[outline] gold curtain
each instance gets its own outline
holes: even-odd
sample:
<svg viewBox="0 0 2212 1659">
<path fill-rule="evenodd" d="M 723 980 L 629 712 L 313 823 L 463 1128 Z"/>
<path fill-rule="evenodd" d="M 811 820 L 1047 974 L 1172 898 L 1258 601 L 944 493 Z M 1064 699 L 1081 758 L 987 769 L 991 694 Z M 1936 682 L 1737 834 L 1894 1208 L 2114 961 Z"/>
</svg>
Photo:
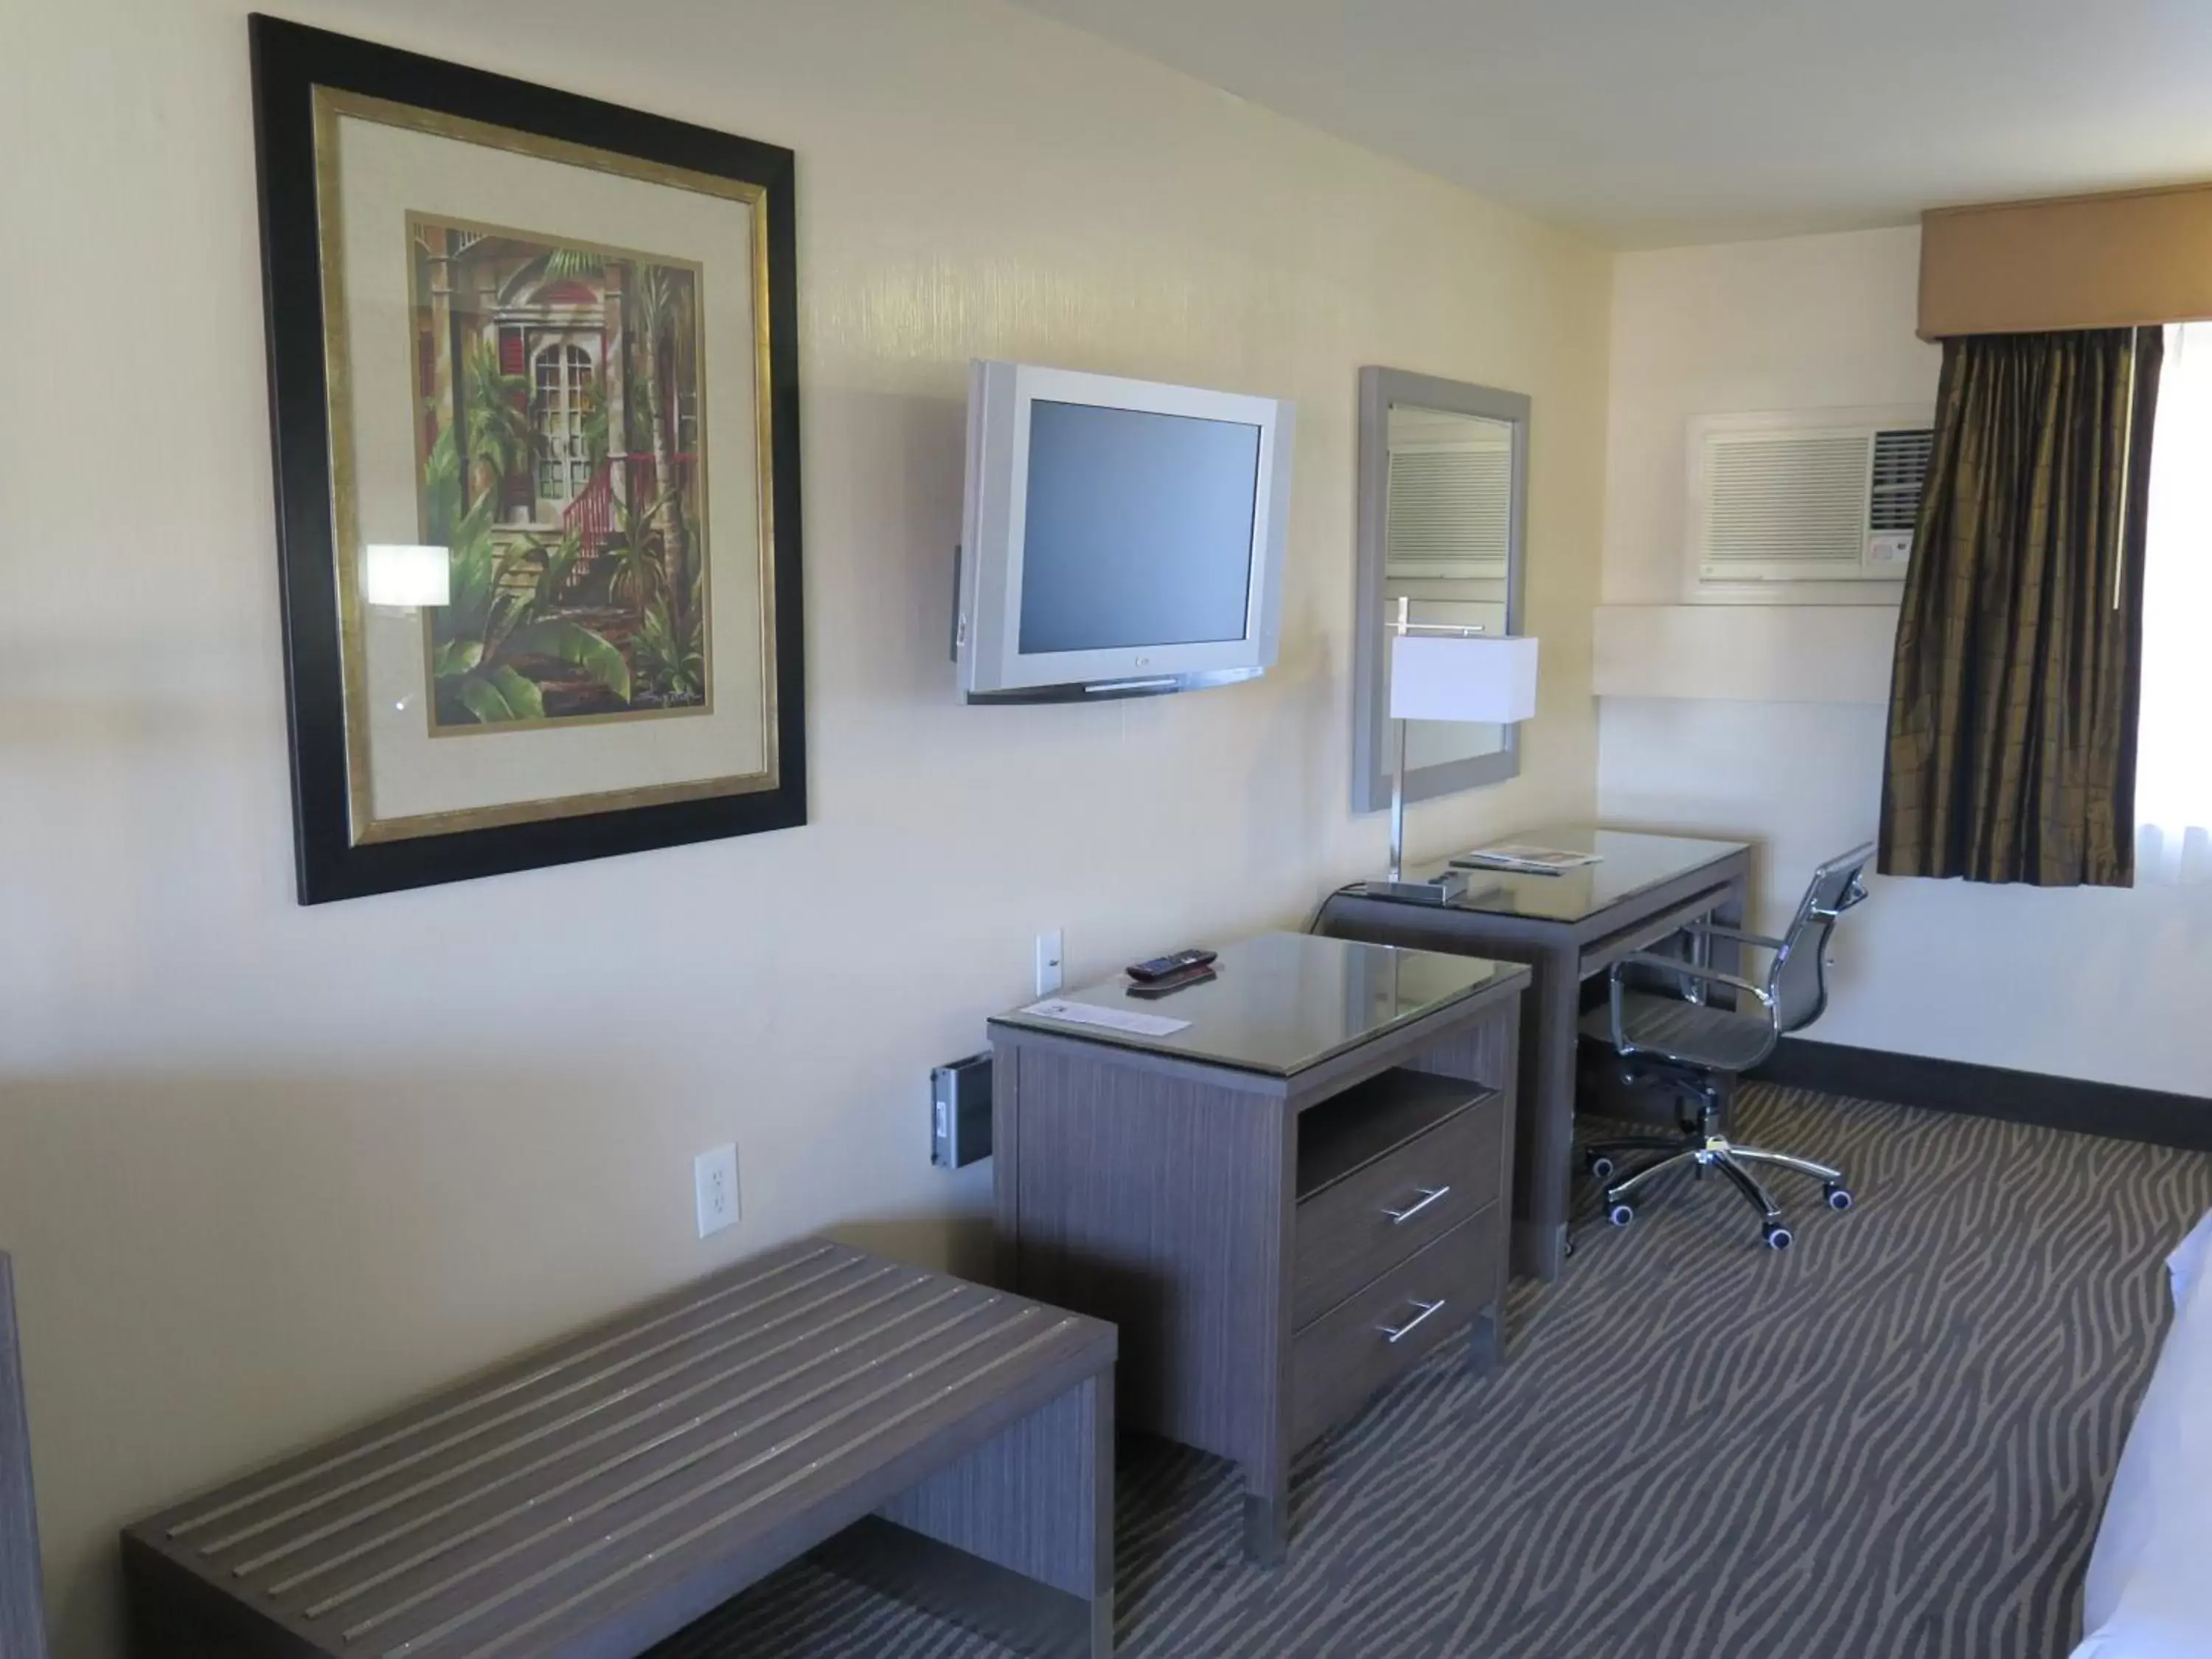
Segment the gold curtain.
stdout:
<svg viewBox="0 0 2212 1659">
<path fill-rule="evenodd" d="M 1936 441 L 1903 599 L 1892 683 L 1879 867 L 1884 873 L 2048 885 L 2130 885 L 2133 880 L 2136 726 L 2139 694 L 2143 556 L 2153 418 L 2164 339 L 2158 328 L 1959 337 L 1945 341 Z"/>
</svg>

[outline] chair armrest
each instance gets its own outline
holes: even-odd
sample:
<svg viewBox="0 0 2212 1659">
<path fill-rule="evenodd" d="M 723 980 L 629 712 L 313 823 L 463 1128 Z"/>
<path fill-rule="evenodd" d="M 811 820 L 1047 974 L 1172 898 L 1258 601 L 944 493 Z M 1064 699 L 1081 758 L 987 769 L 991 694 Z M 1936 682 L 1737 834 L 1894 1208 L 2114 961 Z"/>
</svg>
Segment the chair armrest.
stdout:
<svg viewBox="0 0 2212 1659">
<path fill-rule="evenodd" d="M 1754 998 L 1764 1009 L 1772 1037 L 1778 1042 L 1781 1032 L 1778 1004 L 1766 989 L 1737 975 L 1653 952 L 1638 951 L 1618 959 L 1613 965 L 1610 975 L 1610 1030 L 1615 1050 L 1624 1054 L 1637 1052 L 1623 1031 L 1624 970 L 1632 967 L 1653 969 L 1707 982 L 1723 985 Z"/>
<path fill-rule="evenodd" d="M 1779 951 L 1786 947 L 1786 940 L 1722 926 L 1704 920 L 1686 923 L 1683 931 L 1722 938 L 1771 951 Z"/>
</svg>

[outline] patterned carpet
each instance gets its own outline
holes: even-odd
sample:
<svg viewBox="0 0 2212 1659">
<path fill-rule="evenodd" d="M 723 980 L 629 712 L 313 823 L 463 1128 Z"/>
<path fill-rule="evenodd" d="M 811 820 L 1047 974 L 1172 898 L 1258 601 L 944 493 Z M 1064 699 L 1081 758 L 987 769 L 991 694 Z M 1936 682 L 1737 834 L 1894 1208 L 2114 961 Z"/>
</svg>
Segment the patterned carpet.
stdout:
<svg viewBox="0 0 2212 1659">
<path fill-rule="evenodd" d="M 1516 1286 L 1508 1364 L 1486 1379 L 1463 1375 L 1454 1344 L 1298 1462 L 1290 1565 L 1271 1574 L 1244 1565 L 1233 1472 L 1215 1460 L 1154 1442 L 1128 1446 L 1119 1474 L 1119 1650 L 1127 1658 L 1331 1656 L 1370 1659 L 2061 1659 L 2079 1634 L 2079 1588 L 2104 1493 L 2169 1316 L 2161 1258 L 2212 1200 L 2212 1157 L 1761 1086 L 1747 1092 L 1741 1135 L 1844 1166 L 1861 1200 L 1847 1216 L 1820 1209 L 1809 1182 L 1778 1182 L 1799 1243 L 1784 1256 L 1761 1247 L 1753 1216 L 1722 1182 L 1685 1182 L 1646 1204 L 1631 1231 L 1606 1228 L 1586 1193 L 1577 1253 L 1556 1285 Z M 665 1645 L 663 1659 L 1000 1659 L 1005 1650 L 800 1565 Z"/>
</svg>

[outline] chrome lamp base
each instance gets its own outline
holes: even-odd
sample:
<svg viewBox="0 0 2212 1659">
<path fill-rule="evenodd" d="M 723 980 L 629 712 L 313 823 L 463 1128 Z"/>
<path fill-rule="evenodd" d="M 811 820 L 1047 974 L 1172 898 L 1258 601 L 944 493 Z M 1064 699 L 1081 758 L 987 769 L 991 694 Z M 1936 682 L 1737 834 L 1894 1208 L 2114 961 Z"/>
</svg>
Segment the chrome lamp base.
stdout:
<svg viewBox="0 0 2212 1659">
<path fill-rule="evenodd" d="M 1463 895 L 1468 885 L 1468 873 L 1449 866 L 1426 880 L 1407 880 L 1404 873 L 1404 787 L 1407 763 L 1407 720 L 1396 719 L 1396 762 L 1392 776 L 1390 817 L 1389 875 L 1385 878 L 1366 881 L 1360 889 L 1364 896 L 1440 904 L 1448 903 Z M 1401 602 L 1399 631 L 1406 630 L 1405 604 Z"/>
<path fill-rule="evenodd" d="M 1422 880 L 1382 878 L 1367 880 L 1359 889 L 1364 896 L 1440 904 L 1450 902 L 1468 891 L 1468 878 L 1465 872 L 1455 869 L 1443 871 L 1432 879 Z"/>
</svg>

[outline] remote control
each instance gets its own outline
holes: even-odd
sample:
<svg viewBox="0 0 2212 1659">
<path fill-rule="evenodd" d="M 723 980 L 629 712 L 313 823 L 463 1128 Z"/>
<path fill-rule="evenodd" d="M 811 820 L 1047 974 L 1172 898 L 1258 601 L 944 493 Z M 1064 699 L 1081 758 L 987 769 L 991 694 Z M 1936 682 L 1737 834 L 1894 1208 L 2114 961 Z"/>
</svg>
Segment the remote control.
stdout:
<svg viewBox="0 0 2212 1659">
<path fill-rule="evenodd" d="M 1177 971 L 1158 980 L 1132 983 L 1125 988 L 1125 994 L 1129 998 L 1145 1000 L 1161 999 L 1198 984 L 1212 981 L 1218 977 L 1217 969 L 1206 964 L 1200 964 Z"/>
<path fill-rule="evenodd" d="M 1186 949 L 1128 966 L 1125 970 L 1129 978 L 1141 984 L 1149 983 L 1188 969 L 1210 965 L 1217 960 L 1217 952 L 1200 949 Z"/>
</svg>

